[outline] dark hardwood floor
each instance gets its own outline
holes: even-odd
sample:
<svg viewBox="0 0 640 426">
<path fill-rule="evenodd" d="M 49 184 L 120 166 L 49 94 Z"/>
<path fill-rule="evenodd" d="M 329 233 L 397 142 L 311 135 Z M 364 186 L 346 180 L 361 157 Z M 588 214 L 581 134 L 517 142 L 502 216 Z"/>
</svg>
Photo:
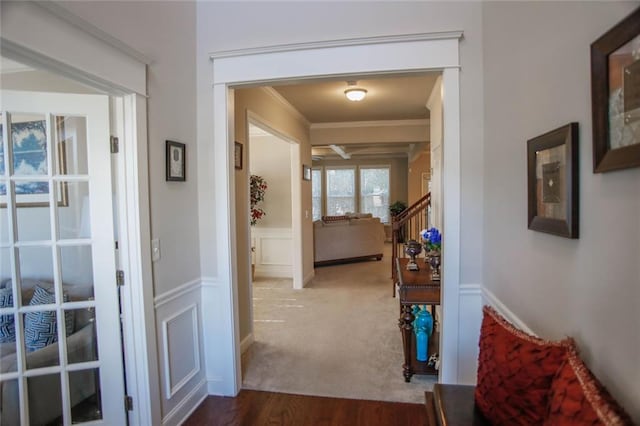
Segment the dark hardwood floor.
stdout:
<svg viewBox="0 0 640 426">
<path fill-rule="evenodd" d="M 209 425 L 288 425 L 305 426 L 310 425 L 353 426 L 396 425 L 419 426 L 427 424 L 426 410 L 424 405 L 416 404 L 373 401 L 307 396 L 258 391 L 242 390 L 236 398 L 208 396 L 183 426 Z"/>
</svg>

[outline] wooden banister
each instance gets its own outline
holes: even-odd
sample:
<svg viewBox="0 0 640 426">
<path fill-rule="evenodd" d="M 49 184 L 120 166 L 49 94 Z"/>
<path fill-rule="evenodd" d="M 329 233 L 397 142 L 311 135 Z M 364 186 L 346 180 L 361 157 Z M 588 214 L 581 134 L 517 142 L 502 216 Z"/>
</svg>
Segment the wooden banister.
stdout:
<svg viewBox="0 0 640 426">
<path fill-rule="evenodd" d="M 395 266 L 395 260 L 399 257 L 406 257 L 402 245 L 408 240 L 412 239 L 419 240 L 419 232 L 428 226 L 428 210 L 431 203 L 431 194 L 428 193 L 422 197 L 402 212 L 392 217 L 392 257 L 391 261 L 392 275 L 392 288 L 394 298 L 397 279 L 397 274 Z"/>
</svg>

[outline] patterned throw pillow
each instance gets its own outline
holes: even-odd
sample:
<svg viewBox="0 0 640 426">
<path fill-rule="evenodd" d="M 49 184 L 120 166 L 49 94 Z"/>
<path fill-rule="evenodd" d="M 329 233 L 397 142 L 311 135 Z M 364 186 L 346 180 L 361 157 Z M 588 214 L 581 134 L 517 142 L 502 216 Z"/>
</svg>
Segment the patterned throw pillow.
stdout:
<svg viewBox="0 0 640 426">
<path fill-rule="evenodd" d="M 0 315 L 0 343 L 4 343 L 15 342 L 15 322 L 13 314 L 7 314 L 5 315 Z M 13 307 L 13 296 L 12 287 L 7 288 L 0 288 L 0 308 L 8 308 Z"/>
<path fill-rule="evenodd" d="M 542 425 L 547 412 L 548 394 L 553 377 L 567 357 L 567 351 L 573 344 L 572 338 L 557 342 L 549 342 L 530 335 L 514 327 L 493 309 L 485 305 L 483 309 L 483 319 L 481 327 L 477 384 L 475 392 L 476 405 L 493 425 Z"/>
<path fill-rule="evenodd" d="M 590 371 L 579 357 L 576 350 L 571 349 L 567 359 L 557 373 L 552 382 L 549 397 L 549 410 L 544 425 L 549 426 L 559 425 L 568 426 L 597 425 L 607 426 L 612 425 L 621 426 L 632 425 L 632 421 L 628 415 L 616 402 Z"/>
<path fill-rule="evenodd" d="M 342 216 L 322 216 L 322 221 L 326 223 L 330 222 L 334 222 L 341 221 L 349 220 L 349 216 L 345 215 L 340 215 Z"/>
<path fill-rule="evenodd" d="M 56 311 L 52 310 L 45 311 L 29 312 L 25 315 L 24 321 L 25 333 L 25 345 L 28 353 L 45 347 L 57 341 L 57 334 Z M 47 290 L 37 285 L 29 304 L 30 306 L 55 303 L 55 293 Z M 74 318 L 73 311 L 65 311 L 65 329 L 67 336 L 73 332 L 74 324 Z M 63 294 L 63 301 L 68 301 L 68 294 Z"/>
</svg>

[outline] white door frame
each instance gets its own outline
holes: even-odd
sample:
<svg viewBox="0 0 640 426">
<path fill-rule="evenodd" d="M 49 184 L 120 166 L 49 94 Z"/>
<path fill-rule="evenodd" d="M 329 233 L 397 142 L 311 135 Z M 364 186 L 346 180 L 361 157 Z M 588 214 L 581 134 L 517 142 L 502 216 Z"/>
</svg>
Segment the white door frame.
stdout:
<svg viewBox="0 0 640 426">
<path fill-rule="evenodd" d="M 120 99 L 122 124 L 121 131 L 121 168 L 118 172 L 118 194 L 121 264 L 125 274 L 123 318 L 126 378 L 127 389 L 134 402 L 134 410 L 129 412 L 130 423 L 137 425 L 155 425 L 161 423 L 161 413 L 156 344 L 150 240 L 150 218 L 148 184 L 147 120 L 146 97 L 146 67 L 149 61 L 140 53 L 53 2 L 3 2 L 1 12 L 3 30 L 0 39 L 2 55 L 30 66 L 53 72 L 94 87 Z M 54 44 L 50 43 L 52 39 L 60 41 Z M 36 33 L 30 28 L 40 28 Z"/>
<path fill-rule="evenodd" d="M 211 53 L 212 69 L 214 123 L 213 150 L 205 150 L 198 167 L 215 167 L 215 211 L 206 212 L 216 217 L 216 248 L 218 259 L 217 269 L 220 286 L 220 299 L 229 302 L 219 304 L 221 324 L 230 326 L 228 330 L 217 326 L 215 351 L 225 353 L 223 365 L 213 365 L 221 358 L 210 355 L 212 348 L 206 348 L 207 376 L 217 378 L 222 383 L 216 390 L 228 395 L 237 395 L 241 386 L 241 375 L 236 263 L 232 253 L 236 253 L 234 176 L 232 164 L 234 136 L 234 113 L 231 87 L 246 84 L 266 84 L 277 81 L 329 77 L 342 77 L 408 72 L 443 71 L 444 137 L 445 152 L 443 168 L 444 208 L 446 219 L 443 228 L 443 260 L 441 357 L 440 381 L 455 384 L 458 380 L 458 325 L 460 274 L 460 111 L 459 88 L 459 41 L 463 32 L 452 32 L 341 40 Z"/>
<path fill-rule="evenodd" d="M 249 136 L 249 123 L 259 127 L 288 143 L 290 147 L 291 199 L 292 204 L 291 208 L 292 220 L 292 280 L 294 289 L 302 289 L 304 285 L 303 280 L 303 262 L 302 255 L 303 251 L 302 226 L 302 189 L 301 180 L 295 177 L 302 177 L 302 172 L 300 154 L 300 142 L 293 137 L 280 130 L 273 124 L 256 113 L 248 109 L 246 119 L 247 126 L 246 133 Z"/>
</svg>

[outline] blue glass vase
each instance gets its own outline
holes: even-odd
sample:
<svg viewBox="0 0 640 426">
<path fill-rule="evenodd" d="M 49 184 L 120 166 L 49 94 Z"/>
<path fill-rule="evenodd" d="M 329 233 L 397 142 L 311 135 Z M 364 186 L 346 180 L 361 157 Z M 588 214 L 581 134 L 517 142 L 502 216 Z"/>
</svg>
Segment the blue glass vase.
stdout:
<svg viewBox="0 0 640 426">
<path fill-rule="evenodd" d="M 415 305 L 413 311 L 415 318 L 413 324 L 416 337 L 416 359 L 419 361 L 427 361 L 428 357 L 428 343 L 433 331 L 433 318 L 430 312 L 426 309 L 421 309 L 419 305 Z"/>
</svg>

